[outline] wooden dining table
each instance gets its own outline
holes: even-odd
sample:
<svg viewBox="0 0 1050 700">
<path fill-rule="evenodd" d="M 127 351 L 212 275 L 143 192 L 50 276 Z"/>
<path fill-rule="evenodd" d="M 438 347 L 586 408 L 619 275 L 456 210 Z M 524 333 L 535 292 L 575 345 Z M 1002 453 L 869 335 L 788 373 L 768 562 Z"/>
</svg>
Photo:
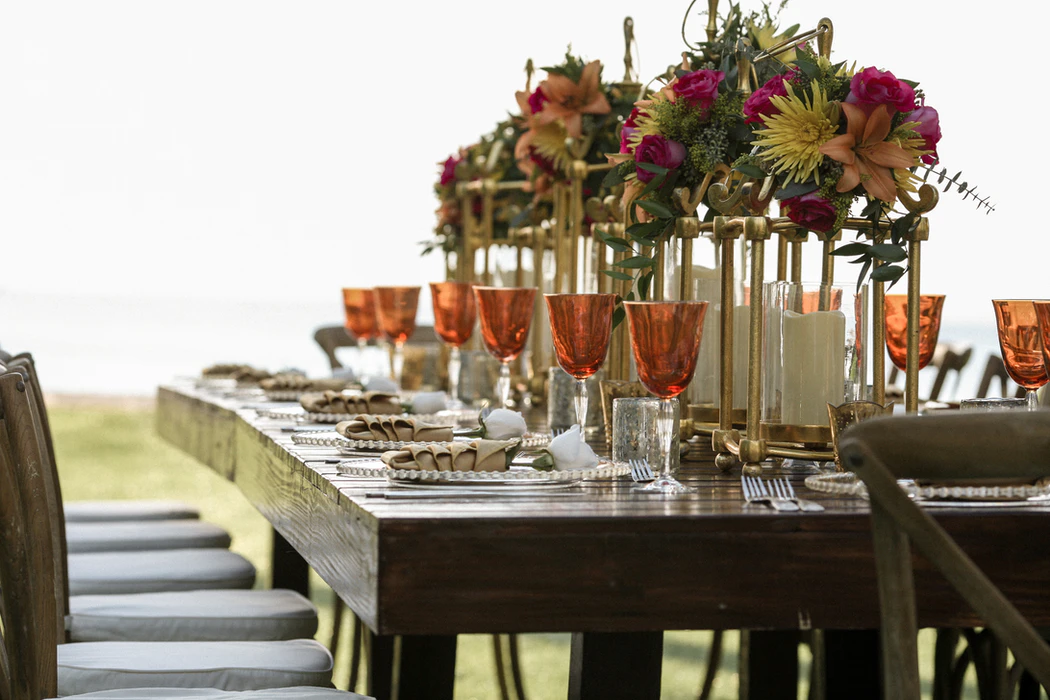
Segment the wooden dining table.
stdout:
<svg viewBox="0 0 1050 700">
<path fill-rule="evenodd" d="M 372 631 L 369 693 L 380 698 L 452 698 L 457 633 L 572 632 L 569 698 L 659 698 L 663 630 L 745 630 L 739 670 L 741 698 L 795 698 L 797 690 L 797 645 L 801 634 L 823 638 L 816 683 L 825 697 L 880 698 L 876 628 L 879 614 L 868 506 L 864 500 L 808 491 L 802 474 L 786 473 L 799 494 L 825 505 L 824 512 L 784 513 L 743 502 L 739 472 L 723 474 L 712 465 L 685 463 L 680 479 L 698 489 L 689 495 L 657 496 L 636 492 L 628 476 L 518 495 L 389 496 L 410 492 L 380 479 L 344 475 L 336 452 L 293 443 L 294 421 L 258 417 L 260 399 L 213 391 L 189 383 L 159 388 L 156 421 L 161 436 L 231 481 L 274 527 L 273 585 L 305 591 L 311 566 Z M 1017 508 L 943 507 L 930 511 L 1033 624 L 1050 627 L 1050 506 Z M 982 622 L 918 553 L 914 561 L 919 625 L 929 627 L 975 627 Z"/>
</svg>

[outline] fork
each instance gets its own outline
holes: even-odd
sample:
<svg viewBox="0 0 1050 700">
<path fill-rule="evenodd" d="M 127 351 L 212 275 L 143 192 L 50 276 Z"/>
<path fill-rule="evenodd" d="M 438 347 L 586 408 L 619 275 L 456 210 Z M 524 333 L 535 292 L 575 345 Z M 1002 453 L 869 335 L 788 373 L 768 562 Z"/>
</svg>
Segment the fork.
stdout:
<svg viewBox="0 0 1050 700">
<path fill-rule="evenodd" d="M 629 462 L 630 471 L 632 479 L 636 482 L 641 483 L 654 481 L 656 477 L 650 466 L 646 461 L 639 459 L 631 459 Z"/>
<path fill-rule="evenodd" d="M 809 512 L 819 512 L 824 511 L 824 507 L 820 504 L 814 501 L 798 498 L 789 480 L 785 478 L 781 478 L 772 480 L 773 489 L 775 494 L 797 504 L 802 511 Z"/>
<path fill-rule="evenodd" d="M 799 505 L 787 499 L 772 495 L 761 478 L 742 476 L 742 487 L 746 503 L 765 503 L 777 511 L 786 512 L 800 511 Z"/>
</svg>

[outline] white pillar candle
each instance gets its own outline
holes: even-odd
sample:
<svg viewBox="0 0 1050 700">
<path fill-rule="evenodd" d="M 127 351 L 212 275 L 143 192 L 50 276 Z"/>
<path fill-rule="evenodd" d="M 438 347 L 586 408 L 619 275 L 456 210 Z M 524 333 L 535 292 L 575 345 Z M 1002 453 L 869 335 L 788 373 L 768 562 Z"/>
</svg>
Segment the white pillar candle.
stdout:
<svg viewBox="0 0 1050 700">
<path fill-rule="evenodd" d="M 845 379 L 845 315 L 840 311 L 823 311 L 801 314 L 791 311 L 784 311 L 782 323 L 783 330 L 782 409 L 782 423 L 794 425 L 828 425 L 827 403 L 837 405 L 843 402 Z"/>
</svg>

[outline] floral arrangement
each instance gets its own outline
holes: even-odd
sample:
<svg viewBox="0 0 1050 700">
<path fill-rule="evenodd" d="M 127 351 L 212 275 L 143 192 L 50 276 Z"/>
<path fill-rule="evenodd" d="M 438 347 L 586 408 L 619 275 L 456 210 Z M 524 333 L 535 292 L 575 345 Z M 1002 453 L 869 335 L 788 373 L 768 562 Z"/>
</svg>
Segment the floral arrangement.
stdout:
<svg viewBox="0 0 1050 700">
<path fill-rule="evenodd" d="M 438 164 L 439 176 L 433 188 L 439 202 L 434 239 L 423 242 L 423 255 L 439 248 L 448 252 L 455 249 L 462 233 L 463 216 L 461 200 L 455 191 L 458 184 L 490 177 L 498 181 L 526 181 L 526 176 L 518 167 L 512 150 L 522 131 L 517 121 L 508 120 L 500 123 L 491 133 L 485 135 L 476 143 L 457 152 Z M 496 196 L 494 216 L 494 238 L 500 239 L 506 238 L 511 227 L 521 225 L 533 212 L 531 197 L 522 190 L 501 190 Z M 471 197 L 471 216 L 480 217 L 482 213 L 482 196 Z"/>
<path fill-rule="evenodd" d="M 572 161 L 581 160 L 590 163 L 604 163 L 604 153 L 616 147 L 619 128 L 630 111 L 637 96 L 627 85 L 602 83 L 602 64 L 598 60 L 586 62 L 569 51 L 560 65 L 542 68 L 548 75 L 533 91 L 528 84 L 526 90 L 515 93 L 521 113 L 520 120 L 523 132 L 513 149 L 519 168 L 530 178 L 538 195 L 545 193 L 555 181 L 567 179 Z M 584 184 L 585 196 L 598 193 L 603 176 L 597 175 Z"/>
</svg>

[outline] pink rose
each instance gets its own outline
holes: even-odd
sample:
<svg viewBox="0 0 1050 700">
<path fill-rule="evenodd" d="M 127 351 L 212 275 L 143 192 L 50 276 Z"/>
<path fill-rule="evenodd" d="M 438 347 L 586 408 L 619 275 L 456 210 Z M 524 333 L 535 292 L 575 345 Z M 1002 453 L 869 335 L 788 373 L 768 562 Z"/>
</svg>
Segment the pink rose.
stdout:
<svg viewBox="0 0 1050 700">
<path fill-rule="evenodd" d="M 936 147 L 941 137 L 941 131 L 939 125 L 939 114 L 934 108 L 923 105 L 905 115 L 905 121 L 919 122 L 919 126 L 915 130 L 925 141 L 923 149 L 933 152 L 922 157 L 922 161 L 927 164 L 934 164 L 938 159 Z"/>
<path fill-rule="evenodd" d="M 908 112 L 915 108 L 915 96 L 914 89 L 906 83 L 898 79 L 889 71 L 883 72 L 871 66 L 854 75 L 850 84 L 850 93 L 845 101 L 849 103 L 864 106 L 875 106 L 884 104 L 897 111 Z"/>
<path fill-rule="evenodd" d="M 635 151 L 635 163 L 650 163 L 672 170 L 680 166 L 684 160 L 686 153 L 684 145 L 657 135 L 647 135 L 642 138 Z M 640 168 L 636 168 L 638 180 L 647 184 L 656 174 Z"/>
<path fill-rule="evenodd" d="M 723 72 L 710 70 L 697 70 L 681 76 L 672 84 L 675 97 L 684 101 L 692 106 L 696 106 L 703 110 L 708 110 L 718 97 L 718 86 L 725 77 Z"/>
<path fill-rule="evenodd" d="M 837 212 L 832 203 L 815 192 L 811 192 L 803 195 L 783 200 L 780 207 L 781 213 L 785 215 L 793 222 L 810 230 L 822 233 L 826 233 L 832 229 L 837 219 Z"/>
<path fill-rule="evenodd" d="M 637 132 L 637 121 L 640 111 L 638 107 L 634 107 L 626 120 L 621 130 L 620 149 L 620 153 L 630 153 L 629 139 Z"/>
<path fill-rule="evenodd" d="M 440 178 L 440 186 L 446 186 L 455 182 L 456 178 L 455 171 L 456 167 L 461 161 L 453 156 L 451 156 L 444 162 L 442 172 Z"/>
<path fill-rule="evenodd" d="M 746 117 L 745 123 L 762 123 L 761 116 L 772 116 L 780 113 L 779 109 L 774 106 L 769 99 L 774 96 L 786 96 L 787 92 L 785 82 L 790 80 L 794 75 L 794 70 L 784 75 L 777 75 L 769 80 L 760 88 L 749 96 L 743 107 L 743 111 Z"/>
<path fill-rule="evenodd" d="M 542 111 L 545 104 L 551 100 L 538 88 L 528 97 L 528 103 L 532 114 L 536 114 Z"/>
</svg>

